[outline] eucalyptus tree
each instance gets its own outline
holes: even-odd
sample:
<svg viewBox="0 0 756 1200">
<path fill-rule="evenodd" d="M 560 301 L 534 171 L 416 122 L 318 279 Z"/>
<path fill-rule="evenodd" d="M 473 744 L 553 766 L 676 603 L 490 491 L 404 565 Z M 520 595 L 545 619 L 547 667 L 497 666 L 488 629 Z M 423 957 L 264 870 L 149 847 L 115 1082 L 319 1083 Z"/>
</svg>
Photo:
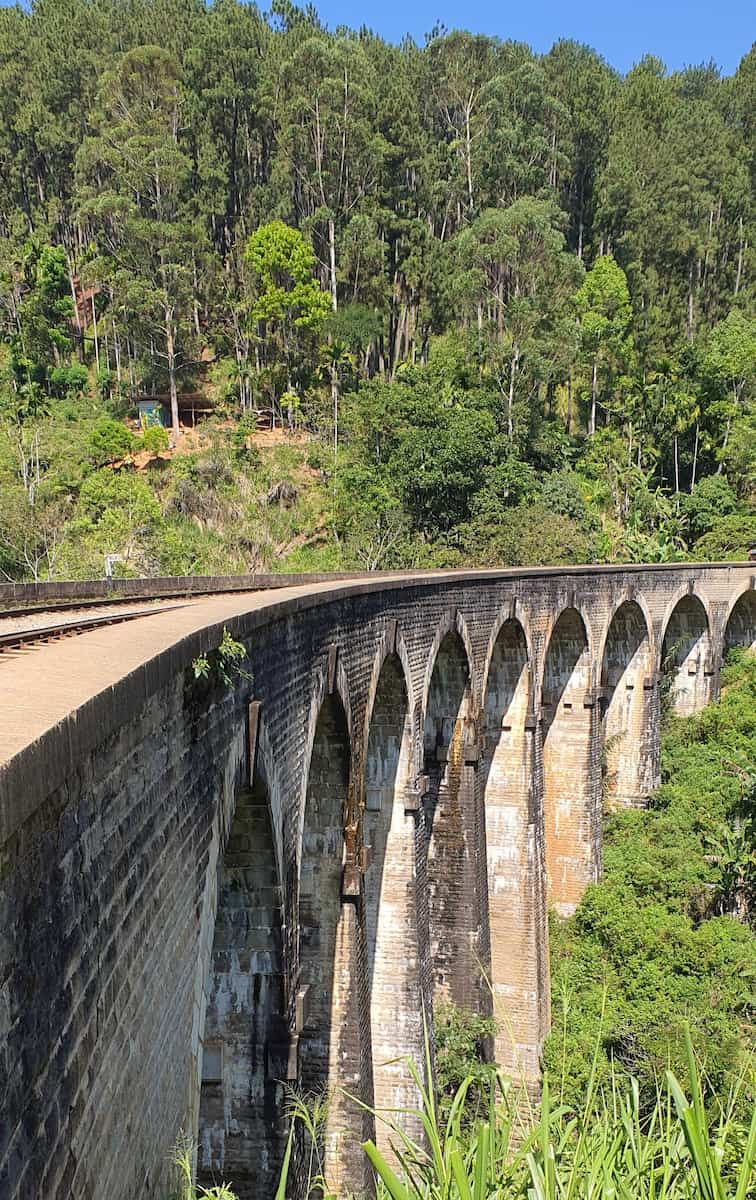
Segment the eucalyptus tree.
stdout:
<svg viewBox="0 0 756 1200">
<path fill-rule="evenodd" d="M 339 305 L 338 243 L 343 229 L 375 193 L 379 184 L 386 144 L 377 128 L 375 80 L 370 59 L 360 38 L 340 34 L 330 37 L 299 22 L 287 36 L 286 52 L 276 78 L 272 80 L 275 117 L 276 157 L 273 179 L 282 193 L 291 197 L 292 217 L 312 236 L 334 311 Z"/>
<path fill-rule="evenodd" d="M 96 252 L 88 267 L 89 276 L 106 284 L 116 308 L 130 314 L 148 340 L 152 357 L 164 364 L 167 373 L 174 438 L 180 435 L 177 380 L 190 338 L 192 302 L 191 250 L 198 233 L 191 221 L 187 200 L 191 164 L 181 145 L 182 96 L 178 63 L 167 51 L 155 46 L 142 46 L 123 55 L 115 68 L 103 77 L 93 132 L 82 144 L 77 159 L 80 219 L 92 233 Z"/>
<path fill-rule="evenodd" d="M 608 409 L 614 401 L 613 391 L 619 377 L 628 370 L 632 353 L 631 327 L 632 315 L 627 279 L 622 269 L 609 254 L 597 258 L 574 297 L 580 325 L 581 354 L 590 374 L 590 412 L 588 426 L 589 435 L 596 433 L 598 404 Z"/>
</svg>

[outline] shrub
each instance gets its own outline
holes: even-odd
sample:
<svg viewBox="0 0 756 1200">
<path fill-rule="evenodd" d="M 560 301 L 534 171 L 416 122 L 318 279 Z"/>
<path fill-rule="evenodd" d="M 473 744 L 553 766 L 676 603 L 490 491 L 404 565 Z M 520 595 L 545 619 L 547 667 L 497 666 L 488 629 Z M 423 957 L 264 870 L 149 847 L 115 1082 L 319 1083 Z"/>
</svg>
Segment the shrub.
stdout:
<svg viewBox="0 0 756 1200">
<path fill-rule="evenodd" d="M 95 466 L 103 466 L 112 461 L 130 453 L 134 446 L 134 436 L 120 422 L 107 418 L 101 418 L 95 425 L 90 435 L 89 444 L 89 458 Z"/>
<path fill-rule="evenodd" d="M 168 431 L 162 426 L 149 426 L 144 432 L 137 444 L 137 448 L 146 451 L 153 453 L 158 453 L 168 449 L 170 442 Z"/>
</svg>

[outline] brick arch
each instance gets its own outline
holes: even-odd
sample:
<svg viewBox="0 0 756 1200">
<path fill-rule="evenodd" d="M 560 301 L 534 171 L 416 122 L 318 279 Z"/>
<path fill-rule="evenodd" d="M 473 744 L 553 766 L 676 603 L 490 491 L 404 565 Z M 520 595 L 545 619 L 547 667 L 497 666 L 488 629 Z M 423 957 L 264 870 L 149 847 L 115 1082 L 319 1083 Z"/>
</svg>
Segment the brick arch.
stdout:
<svg viewBox="0 0 756 1200">
<path fill-rule="evenodd" d="M 531 999 L 542 991 L 542 949 L 547 939 L 533 865 L 537 860 L 537 825 L 532 793 L 534 758 L 534 732 L 532 664 L 527 629 L 508 609 L 509 613 L 496 623 L 487 662 L 481 717 L 484 733 L 480 775 L 484 809 L 491 958 L 491 981 L 494 1015 L 497 1021 L 496 1060 L 507 1072 L 532 1084 L 538 1079 L 539 1007 Z"/>
<path fill-rule="evenodd" d="M 730 604 L 724 624 L 723 631 L 723 648 L 724 652 L 736 646 L 748 649 L 756 649 L 756 590 L 750 585 L 740 592 Z"/>
<path fill-rule="evenodd" d="M 357 904 L 346 896 L 345 822 L 349 816 L 352 751 L 348 717 L 338 685 L 330 692 L 326 687 L 318 710 L 306 775 L 297 907 L 300 1028 L 298 1044 L 300 1086 L 309 1094 L 328 1091 L 329 1100 L 321 1150 L 328 1185 L 339 1194 L 347 1179 L 361 1179 L 360 1141 L 366 1136 L 364 1113 L 345 1093 L 360 1097 L 364 1085 L 363 1060 L 363 1032 L 357 984 L 359 977 L 359 940 Z"/>
<path fill-rule="evenodd" d="M 324 703 L 329 697 L 327 667 L 320 666 L 314 674 L 314 685 L 312 689 L 307 716 L 298 815 L 299 819 L 297 843 L 297 864 L 301 864 L 303 834 L 309 769 L 316 735 L 317 723 Z M 350 785 L 353 760 L 354 732 L 355 726 L 349 684 L 346 672 L 339 654 L 337 661 L 333 690 L 333 694 L 338 700 L 344 712 L 350 759 Z M 345 823 L 348 815 L 346 806 L 344 816 Z"/>
<path fill-rule="evenodd" d="M 282 1106 L 288 1039 L 285 1005 L 285 974 L 281 877 L 278 870 L 273 819 L 263 763 L 252 784 L 238 785 L 230 827 L 217 872 L 217 899 L 214 936 L 204 987 L 206 1000 L 200 1055 L 200 1090 L 198 1112 L 198 1182 L 208 1187 L 222 1177 L 232 1177 L 239 1200 L 250 1200 L 275 1188 L 284 1150 L 281 1124 L 272 1117 Z"/>
<path fill-rule="evenodd" d="M 551 628 L 543 660 L 541 687 L 541 727 L 543 776 L 544 832 L 548 899 L 562 916 L 574 910 L 586 885 L 598 876 L 597 852 L 600 836 L 597 810 L 594 711 L 591 696 L 593 669 L 587 621 L 576 607 L 570 606 L 561 611 Z"/>
<path fill-rule="evenodd" d="M 367 977 L 369 995 L 373 1102 L 378 1109 L 394 1109 L 396 1122 L 408 1131 L 419 1133 L 407 1110 L 417 1106 L 418 1094 L 408 1063 L 422 1063 L 423 1033 L 415 878 L 416 838 L 415 813 L 408 805 L 413 759 L 412 707 L 406 665 L 397 651 L 384 644 L 379 659 L 380 669 L 371 694 L 366 732 L 365 775 L 365 806 L 362 816 L 362 831 L 367 861 L 363 884 Z M 376 1131 L 378 1145 L 390 1154 L 390 1136 L 384 1122 L 378 1121 Z"/>
<path fill-rule="evenodd" d="M 626 595 L 614 610 L 603 637 L 599 664 L 599 689 L 598 694 L 602 748 L 602 790 L 606 799 L 615 803 L 637 805 L 645 802 L 655 786 L 658 768 L 657 696 L 655 670 L 656 653 L 648 613 L 636 597 Z"/>
<path fill-rule="evenodd" d="M 364 724 L 362 732 L 362 763 L 366 762 L 370 726 L 380 678 L 385 663 L 392 656 L 397 658 L 402 673 L 406 692 L 412 732 L 412 744 L 414 749 L 417 735 L 415 727 L 415 701 L 410 660 L 406 644 L 400 628 L 396 627 L 391 637 L 386 630 L 373 660 L 367 693 Z"/>
<path fill-rule="evenodd" d="M 448 634 L 455 633 L 463 646 L 466 658 L 471 700 L 476 696 L 476 684 L 475 656 L 470 632 L 464 619 L 458 610 L 450 610 L 438 624 L 428 654 L 421 698 L 421 723 L 424 723 L 427 711 L 430 687 L 440 649 Z"/>
<path fill-rule="evenodd" d="M 468 1009 L 480 1008 L 482 992 L 479 963 L 481 938 L 480 881 L 477 875 L 481 865 L 477 851 L 479 820 L 476 810 L 475 773 L 471 743 L 474 739 L 472 666 L 458 618 L 444 623 L 436 634 L 423 711 L 423 748 L 427 790 L 423 799 L 421 845 L 418 867 L 418 894 L 420 898 L 420 940 L 425 959 L 423 974 L 429 999 L 448 1000 Z"/>
<path fill-rule="evenodd" d="M 655 668 L 658 651 L 656 631 L 651 613 L 646 599 L 636 588 L 623 590 L 615 599 L 608 619 L 596 641 L 596 650 L 595 659 L 600 669 L 605 653 L 613 620 L 621 608 L 628 603 L 634 604 L 640 611 L 647 635 L 654 657 L 653 667 Z"/>
<path fill-rule="evenodd" d="M 483 668 L 481 683 L 481 702 L 484 707 L 488 684 L 492 657 L 503 626 L 513 621 L 521 630 L 532 681 L 535 664 L 535 658 L 533 650 L 533 637 L 527 617 L 519 611 L 519 604 L 510 602 L 500 608 L 492 627 Z M 533 708 L 533 695 L 530 699 L 530 707 Z"/>
<path fill-rule="evenodd" d="M 541 643 L 542 649 L 535 682 L 535 696 L 542 699 L 545 671 L 548 654 L 553 641 L 553 636 L 562 618 L 568 613 L 575 613 L 582 625 L 585 642 L 590 660 L 595 661 L 595 650 L 597 639 L 587 611 L 582 605 L 576 603 L 556 604 L 551 614 Z"/>
<path fill-rule="evenodd" d="M 705 706 L 712 694 L 713 663 L 713 619 L 708 605 L 700 595 L 689 589 L 681 592 L 667 608 L 659 641 L 658 668 L 672 707 L 678 715 L 688 715 Z"/>
</svg>

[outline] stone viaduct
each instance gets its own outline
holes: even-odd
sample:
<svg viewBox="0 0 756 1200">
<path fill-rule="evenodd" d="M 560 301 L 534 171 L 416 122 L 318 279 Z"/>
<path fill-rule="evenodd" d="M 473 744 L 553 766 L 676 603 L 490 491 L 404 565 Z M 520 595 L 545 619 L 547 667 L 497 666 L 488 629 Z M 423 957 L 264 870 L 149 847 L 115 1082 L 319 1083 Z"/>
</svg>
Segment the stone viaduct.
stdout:
<svg viewBox="0 0 756 1200">
<path fill-rule="evenodd" d="M 720 664 L 727 647 L 756 640 L 753 565 L 687 565 L 434 573 L 299 584 L 274 591 L 222 591 L 125 623 L 0 657 L 0 1194 L 4 1200 L 123 1200 L 164 1195 L 173 1145 L 182 1129 L 197 1139 L 199 1179 L 232 1182 L 244 1200 L 272 1195 L 282 1149 L 284 1084 L 333 1091 L 323 1140 L 327 1175 L 335 1191 L 367 1189 L 359 1139 L 384 1135 L 346 1093 L 382 1108 L 404 1108 L 414 1101 L 406 1059 L 422 1062 L 423 1025 L 441 999 L 497 1015 L 497 1061 L 529 1085 L 537 1081 L 540 1048 L 549 1024 L 548 905 L 567 915 L 601 868 L 601 817 L 604 804 L 643 804 L 657 783 L 660 708 L 665 698 L 685 713 L 717 696 Z M 214 673 L 197 679 L 192 662 L 218 646 L 225 628 L 248 648 L 243 673 L 227 684 Z"/>
</svg>

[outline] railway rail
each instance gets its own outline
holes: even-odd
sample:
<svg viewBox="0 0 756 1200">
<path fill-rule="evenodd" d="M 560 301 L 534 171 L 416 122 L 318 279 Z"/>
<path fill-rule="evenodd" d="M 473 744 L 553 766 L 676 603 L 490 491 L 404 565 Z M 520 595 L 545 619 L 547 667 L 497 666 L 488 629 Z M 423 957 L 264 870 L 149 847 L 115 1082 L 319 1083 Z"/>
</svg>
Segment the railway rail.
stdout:
<svg viewBox="0 0 756 1200">
<path fill-rule="evenodd" d="M 180 603 L 166 606 L 122 612 L 112 612 L 97 616 L 85 616 L 81 618 L 55 624 L 47 624 L 0 633 L 0 654 L 9 651 L 22 649 L 36 643 L 46 643 L 59 640 L 64 637 L 72 636 L 104 626 L 121 623 L 183 607 Z M 14 611 L 13 616 L 19 615 Z"/>
<path fill-rule="evenodd" d="M 96 609 L 105 605 L 126 605 L 140 601 L 196 598 L 222 593 L 259 591 L 358 578 L 364 576 L 379 577 L 390 572 L 354 572 L 287 574 L 262 573 L 249 575 L 202 577 L 164 577 L 71 581 L 29 584 L 0 583 L 0 619 L 30 615 L 59 609 L 86 608 Z"/>
</svg>

